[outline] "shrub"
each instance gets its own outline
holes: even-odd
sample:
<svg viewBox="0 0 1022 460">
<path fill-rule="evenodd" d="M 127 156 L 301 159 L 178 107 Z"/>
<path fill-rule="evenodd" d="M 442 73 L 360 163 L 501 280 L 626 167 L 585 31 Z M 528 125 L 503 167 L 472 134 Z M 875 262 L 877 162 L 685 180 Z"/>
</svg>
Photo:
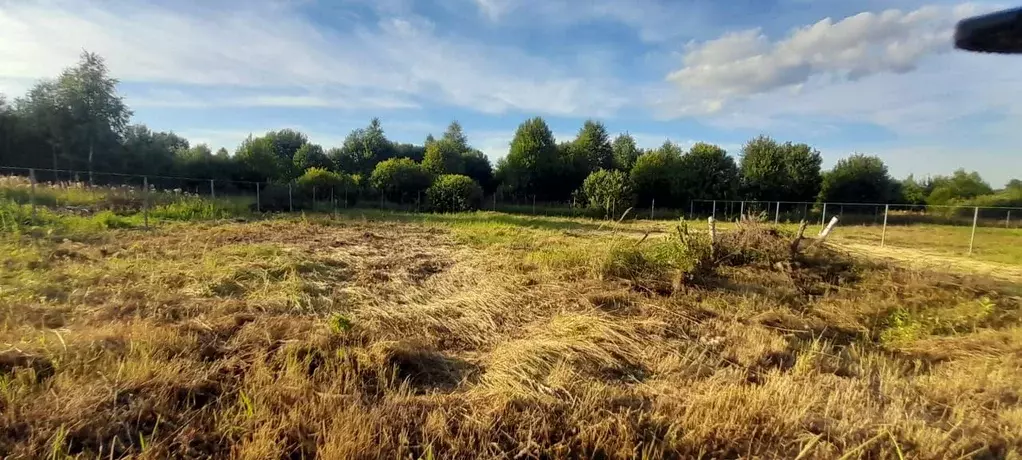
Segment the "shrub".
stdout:
<svg viewBox="0 0 1022 460">
<path fill-rule="evenodd" d="M 622 171 L 600 169 L 590 174 L 583 183 L 582 190 L 589 207 L 602 210 L 606 214 L 625 209 L 633 203 L 632 189 L 628 177 Z"/>
<path fill-rule="evenodd" d="M 406 158 L 397 158 L 380 162 L 374 169 L 370 178 L 370 184 L 390 200 L 404 201 L 417 196 L 417 194 L 430 186 L 431 176 L 418 163 Z"/>
<path fill-rule="evenodd" d="M 435 212 L 460 212 L 478 209 L 481 205 L 483 194 L 482 188 L 470 178 L 465 175 L 441 175 L 427 191 L 427 198 L 431 209 Z"/>
</svg>

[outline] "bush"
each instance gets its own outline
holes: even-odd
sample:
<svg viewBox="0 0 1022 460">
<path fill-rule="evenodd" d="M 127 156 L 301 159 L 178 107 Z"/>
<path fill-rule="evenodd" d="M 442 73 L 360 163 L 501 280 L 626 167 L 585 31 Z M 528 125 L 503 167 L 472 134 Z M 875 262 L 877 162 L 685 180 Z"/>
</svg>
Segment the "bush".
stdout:
<svg viewBox="0 0 1022 460">
<path fill-rule="evenodd" d="M 606 214 L 628 208 L 633 202 L 632 189 L 628 178 L 624 172 L 613 170 L 600 169 L 590 174 L 583 183 L 582 190 L 589 207 L 601 210 Z"/>
<path fill-rule="evenodd" d="M 370 177 L 370 184 L 387 198 L 396 201 L 407 201 L 418 196 L 418 193 L 430 187 L 431 178 L 430 174 L 422 168 L 420 164 L 406 158 L 396 158 L 387 160 L 377 164 Z"/>
<path fill-rule="evenodd" d="M 431 209 L 435 212 L 460 212 L 478 209 L 481 204 L 483 196 L 482 188 L 477 183 L 467 176 L 450 174 L 440 176 L 427 191 L 427 198 Z"/>
</svg>

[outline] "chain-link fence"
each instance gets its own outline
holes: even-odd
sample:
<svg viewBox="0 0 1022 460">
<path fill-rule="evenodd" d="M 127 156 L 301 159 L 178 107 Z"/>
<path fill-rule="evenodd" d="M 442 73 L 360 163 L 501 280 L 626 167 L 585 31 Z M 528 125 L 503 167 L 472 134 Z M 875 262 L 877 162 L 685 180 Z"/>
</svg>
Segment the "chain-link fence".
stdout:
<svg viewBox="0 0 1022 460">
<path fill-rule="evenodd" d="M 821 228 L 833 217 L 838 217 L 840 230 L 835 234 L 836 240 L 854 244 L 900 247 L 958 254 L 980 253 L 992 260 L 1017 263 L 1021 257 L 1011 250 L 1022 241 L 1022 208 L 932 205 L 858 203 L 812 203 L 808 202 L 717 200 L 693 200 L 687 217 L 704 219 L 713 215 L 717 220 L 734 221 L 743 215 L 778 224 L 796 224 L 803 220 Z"/>
</svg>

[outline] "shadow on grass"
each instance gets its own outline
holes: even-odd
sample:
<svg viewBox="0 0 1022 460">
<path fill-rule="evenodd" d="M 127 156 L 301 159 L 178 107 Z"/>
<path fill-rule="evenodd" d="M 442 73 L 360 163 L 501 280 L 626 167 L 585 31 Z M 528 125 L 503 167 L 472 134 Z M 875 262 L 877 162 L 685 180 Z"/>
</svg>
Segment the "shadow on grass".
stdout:
<svg viewBox="0 0 1022 460">
<path fill-rule="evenodd" d="M 370 209 L 347 209 L 338 211 L 337 214 L 349 219 L 356 219 L 363 218 L 372 220 L 385 221 L 440 223 L 454 225 L 501 225 L 523 227 L 546 230 L 595 230 L 608 227 L 598 221 L 588 220 L 581 218 L 568 219 L 559 217 L 539 216 L 529 216 L 486 211 L 450 214 L 436 214 L 401 212 Z"/>
</svg>

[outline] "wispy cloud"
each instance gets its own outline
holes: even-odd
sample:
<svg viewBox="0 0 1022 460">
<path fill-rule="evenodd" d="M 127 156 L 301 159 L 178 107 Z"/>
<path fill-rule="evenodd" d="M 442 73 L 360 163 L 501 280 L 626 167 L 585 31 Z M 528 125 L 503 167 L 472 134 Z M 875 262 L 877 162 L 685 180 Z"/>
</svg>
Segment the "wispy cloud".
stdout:
<svg viewBox="0 0 1022 460">
<path fill-rule="evenodd" d="M 107 57 L 112 73 L 125 81 L 177 85 L 293 88 L 376 92 L 374 96 L 360 102 L 393 108 L 395 101 L 421 100 L 492 113 L 519 111 L 562 115 L 583 114 L 610 114 L 627 102 L 612 87 L 617 83 L 601 75 L 578 75 L 554 61 L 512 48 L 487 45 L 447 33 L 439 34 L 430 20 L 416 16 L 384 16 L 372 21 L 338 18 L 334 27 L 325 27 L 308 19 L 293 8 L 257 3 L 233 4 L 226 8 L 206 7 L 198 15 L 143 2 L 6 2 L 0 8 L 0 78 L 36 78 L 52 76 L 76 59 L 83 47 Z M 334 100 L 320 97 L 287 97 L 270 94 L 261 99 L 245 99 L 255 104 L 308 106 Z"/>
</svg>

